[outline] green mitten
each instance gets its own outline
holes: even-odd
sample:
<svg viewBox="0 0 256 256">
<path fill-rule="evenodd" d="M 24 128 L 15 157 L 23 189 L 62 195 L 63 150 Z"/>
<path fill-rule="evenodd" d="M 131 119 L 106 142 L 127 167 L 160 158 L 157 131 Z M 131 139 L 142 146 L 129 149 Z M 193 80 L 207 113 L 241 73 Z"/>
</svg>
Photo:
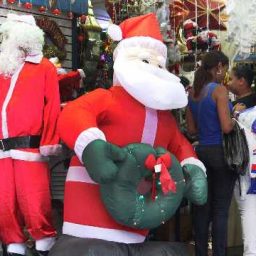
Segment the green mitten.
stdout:
<svg viewBox="0 0 256 256">
<path fill-rule="evenodd" d="M 84 150 L 82 155 L 82 159 L 87 170 L 91 178 L 96 182 L 102 184 L 108 183 L 112 181 L 116 176 L 118 172 L 120 163 L 125 160 L 127 152 L 124 150 L 110 143 L 106 142 L 102 140 L 95 140 L 88 144 Z"/>
<path fill-rule="evenodd" d="M 196 165 L 191 164 L 187 164 L 183 166 L 183 171 L 186 182 L 185 193 L 184 197 L 194 204 L 198 205 L 202 205 L 206 203 L 207 199 L 207 195 L 208 191 L 207 186 L 207 180 L 206 176 L 204 172 L 201 168 Z"/>
</svg>

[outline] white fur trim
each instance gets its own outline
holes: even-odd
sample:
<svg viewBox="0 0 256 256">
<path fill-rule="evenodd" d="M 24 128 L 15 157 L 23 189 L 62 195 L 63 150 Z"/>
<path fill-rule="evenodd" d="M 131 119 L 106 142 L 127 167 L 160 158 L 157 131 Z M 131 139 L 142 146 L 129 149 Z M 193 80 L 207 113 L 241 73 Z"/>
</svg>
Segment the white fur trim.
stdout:
<svg viewBox="0 0 256 256">
<path fill-rule="evenodd" d="M 27 246 L 23 243 L 12 243 L 7 246 L 7 251 L 10 253 L 14 253 L 18 254 L 25 255 L 26 247 Z"/>
<path fill-rule="evenodd" d="M 60 155 L 60 154 L 62 151 L 62 146 L 59 144 L 55 144 L 57 145 L 52 145 L 40 146 L 39 151 L 40 149 L 40 153 L 44 156 L 56 155 Z"/>
<path fill-rule="evenodd" d="M 24 62 L 19 68 L 13 75 L 11 79 L 11 82 L 9 87 L 8 92 L 3 103 L 2 112 L 1 111 L 2 119 L 2 128 L 3 138 L 8 138 L 8 129 L 7 118 L 7 114 L 6 110 L 13 93 L 18 77 L 24 65 Z"/>
<path fill-rule="evenodd" d="M 25 61 L 28 62 L 29 62 L 33 63 L 38 64 L 42 61 L 43 55 L 44 54 L 40 53 L 38 54 L 31 54 L 26 57 Z"/>
<path fill-rule="evenodd" d="M 137 36 L 135 36 L 130 38 L 125 39 L 118 43 L 117 47 L 115 49 L 113 55 L 114 59 L 114 61 L 117 56 L 119 51 L 127 49 L 129 47 L 146 47 L 144 48 L 154 49 L 159 52 L 159 54 L 163 56 L 165 60 L 167 57 L 167 49 L 166 45 L 159 40 L 155 39 L 151 37 Z"/>
<path fill-rule="evenodd" d="M 55 243 L 56 239 L 55 237 L 47 237 L 37 240 L 36 241 L 36 250 L 41 251 L 48 251 L 52 248 Z"/>
<path fill-rule="evenodd" d="M 49 59 L 50 62 L 54 64 L 60 63 L 59 62 L 59 58 L 57 57 L 53 57 Z"/>
<path fill-rule="evenodd" d="M 77 69 L 77 70 L 79 73 L 81 78 L 85 78 L 86 77 L 85 73 L 83 69 Z"/>
<path fill-rule="evenodd" d="M 33 16 L 31 15 L 19 15 L 11 13 L 7 14 L 7 21 L 20 22 L 21 22 L 34 26 L 36 26 L 36 22 Z"/>
<path fill-rule="evenodd" d="M 66 182 L 70 182 L 68 181 L 75 182 L 82 182 L 92 184 L 98 184 L 92 180 L 87 171 L 85 167 L 81 166 L 71 166 L 73 167 L 69 167 L 66 179 Z"/>
<path fill-rule="evenodd" d="M 14 150 L 4 151 L 0 150 L 0 159 L 9 158 L 20 160 L 36 162 L 43 162 L 48 161 L 48 158 L 43 156 L 39 153 L 28 152 L 20 150 Z"/>
<path fill-rule="evenodd" d="M 122 40 L 122 32 L 121 28 L 117 25 L 115 24 L 111 24 L 108 28 L 107 33 L 113 41 L 118 41 Z"/>
<path fill-rule="evenodd" d="M 0 150 L 0 159 L 8 158 L 12 157 L 10 155 L 10 151 L 4 151 Z"/>
<path fill-rule="evenodd" d="M 85 225 L 76 224 L 68 222 L 64 222 L 63 227 L 63 234 L 65 234 L 83 238 L 92 238 L 99 239 L 116 242 L 129 244 L 132 243 L 140 243 L 144 242 L 145 238 L 145 236 L 135 233 L 122 230 L 118 230 L 114 229 L 97 227 Z"/>
<path fill-rule="evenodd" d="M 85 148 L 89 143 L 95 140 L 100 139 L 106 141 L 105 135 L 104 134 L 101 130 L 96 127 L 92 127 L 80 133 L 75 143 L 75 145 L 74 150 L 80 161 L 82 162 L 82 155 Z"/>
<path fill-rule="evenodd" d="M 206 175 L 206 169 L 203 163 L 199 160 L 193 157 L 190 157 L 185 159 L 181 162 L 181 165 L 182 167 L 187 164 L 190 164 L 195 165 L 202 169 Z"/>
<path fill-rule="evenodd" d="M 188 25 L 186 24 L 191 24 L 192 23 L 194 27 L 197 27 L 197 23 L 191 20 L 191 19 L 187 19 L 189 20 L 184 21 L 183 26 Z"/>
</svg>

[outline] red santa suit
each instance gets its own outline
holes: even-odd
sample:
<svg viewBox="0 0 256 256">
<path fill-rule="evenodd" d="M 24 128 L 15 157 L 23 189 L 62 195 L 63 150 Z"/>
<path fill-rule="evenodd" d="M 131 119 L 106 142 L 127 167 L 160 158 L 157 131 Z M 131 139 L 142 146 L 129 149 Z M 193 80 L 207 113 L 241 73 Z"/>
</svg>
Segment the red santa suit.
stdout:
<svg viewBox="0 0 256 256">
<path fill-rule="evenodd" d="M 48 237 L 54 237 L 56 233 L 51 222 L 51 213 L 49 181 L 49 171 L 45 156 L 54 154 L 59 150 L 60 146 L 58 145 L 59 139 L 55 132 L 56 122 L 60 109 L 60 105 L 57 74 L 54 65 L 40 55 L 27 57 L 25 62 L 10 78 L 0 74 L 0 83 L 1 87 L 0 94 L 0 143 L 2 143 L 2 139 L 35 135 L 40 136 L 40 147 L 36 148 L 18 148 L 7 150 L 3 147 L 0 151 L 0 240 L 7 244 L 15 244 L 22 243 L 27 239 L 24 235 L 24 225 L 35 240 L 39 240 Z"/>
<path fill-rule="evenodd" d="M 65 189 L 64 214 L 64 220 L 63 233 L 70 235 L 87 238 L 95 238 L 119 242 L 130 243 L 136 243 L 143 242 L 148 231 L 128 228 L 117 223 L 107 212 L 100 198 L 99 185 L 94 182 L 89 176 L 84 166 L 80 161 L 83 150 L 87 144 L 96 139 L 102 139 L 112 143 L 121 147 L 131 143 L 147 143 L 156 147 L 160 146 L 166 148 L 176 156 L 180 162 L 196 155 L 191 146 L 179 131 L 173 116 L 170 111 L 159 111 L 147 108 L 128 94 L 124 88 L 120 86 L 114 86 L 110 90 L 98 89 L 81 97 L 75 101 L 68 104 L 64 109 L 60 117 L 58 125 L 61 137 L 70 148 L 74 149 L 78 156 L 73 158 L 67 176 Z"/>
<path fill-rule="evenodd" d="M 67 72 L 64 68 L 62 68 L 59 60 L 58 57 L 54 57 L 49 59 L 55 66 L 57 69 L 58 78 L 59 84 L 59 88 L 60 92 L 61 102 L 66 102 L 72 100 L 77 96 L 76 94 L 81 87 L 81 83 L 83 78 L 85 78 L 85 74 L 83 70 L 79 69 L 75 71 L 71 71 Z"/>
<path fill-rule="evenodd" d="M 78 91 L 80 87 L 82 77 L 80 72 L 78 71 L 72 71 L 62 74 L 58 74 L 59 85 L 61 100 L 61 102 L 64 102 L 69 101 L 74 99 L 74 92 Z"/>
<path fill-rule="evenodd" d="M 88 144 L 97 139 L 104 140 L 114 145 L 124 147 L 132 143 L 145 143 L 155 147 L 162 147 L 168 150 L 176 156 L 182 165 L 192 162 L 203 165 L 196 157 L 192 147 L 180 132 L 169 109 L 182 107 L 186 105 L 187 99 L 185 91 L 178 78 L 162 68 L 167 57 L 167 48 L 163 43 L 157 19 L 153 13 L 127 19 L 118 26 L 114 25 L 112 32 L 116 32 L 116 38 L 123 39 L 116 48 L 114 54 L 114 69 L 115 73 L 114 80 L 119 82 L 109 90 L 98 89 L 83 96 L 67 104 L 60 116 L 58 123 L 58 128 L 60 136 L 67 145 L 74 150 L 77 156 L 73 158 L 67 176 L 65 188 L 63 234 L 85 238 L 93 238 L 124 243 L 140 243 L 144 241 L 148 231 L 131 228 L 117 223 L 106 210 L 100 196 L 100 186 L 92 180 L 82 162 L 82 156 Z M 154 58 L 155 66 L 149 62 Z M 135 80 L 131 79 L 132 74 L 136 76 Z"/>
</svg>

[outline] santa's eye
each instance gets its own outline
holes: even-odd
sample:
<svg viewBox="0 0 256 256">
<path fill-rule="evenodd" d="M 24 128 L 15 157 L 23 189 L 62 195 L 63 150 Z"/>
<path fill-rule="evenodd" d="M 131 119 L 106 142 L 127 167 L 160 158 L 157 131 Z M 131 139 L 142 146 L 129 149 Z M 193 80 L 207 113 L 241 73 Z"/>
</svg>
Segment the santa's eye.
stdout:
<svg viewBox="0 0 256 256">
<path fill-rule="evenodd" d="M 163 67 L 164 66 L 158 65 L 158 66 L 161 70 Z"/>
<path fill-rule="evenodd" d="M 149 61 L 146 59 L 142 59 L 142 62 L 149 64 Z"/>
</svg>

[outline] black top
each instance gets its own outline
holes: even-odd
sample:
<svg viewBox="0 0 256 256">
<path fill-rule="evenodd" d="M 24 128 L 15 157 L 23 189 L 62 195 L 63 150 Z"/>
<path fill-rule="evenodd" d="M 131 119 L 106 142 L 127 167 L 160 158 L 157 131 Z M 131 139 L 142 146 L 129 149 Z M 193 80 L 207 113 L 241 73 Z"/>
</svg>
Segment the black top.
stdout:
<svg viewBox="0 0 256 256">
<path fill-rule="evenodd" d="M 256 106 L 256 94 L 254 93 L 252 93 L 252 94 L 239 99 L 236 99 L 238 100 L 232 102 L 232 103 L 234 107 L 237 103 L 241 103 L 245 104 L 246 108 L 250 108 Z"/>
</svg>

